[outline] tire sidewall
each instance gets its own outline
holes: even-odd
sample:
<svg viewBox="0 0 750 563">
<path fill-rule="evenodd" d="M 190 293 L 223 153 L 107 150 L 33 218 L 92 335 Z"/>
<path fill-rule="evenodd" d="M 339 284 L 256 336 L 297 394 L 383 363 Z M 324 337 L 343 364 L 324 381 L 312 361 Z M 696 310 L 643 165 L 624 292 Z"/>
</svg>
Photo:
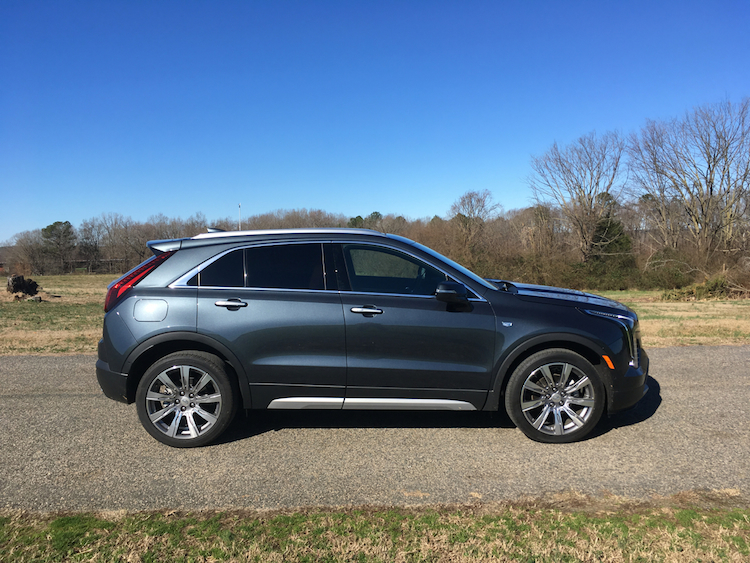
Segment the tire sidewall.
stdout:
<svg viewBox="0 0 750 563">
<path fill-rule="evenodd" d="M 505 393 L 505 400 L 506 410 L 512 421 L 526 436 L 535 441 L 547 443 L 567 443 L 581 440 L 595 428 L 604 412 L 606 401 L 605 389 L 600 375 L 591 363 L 577 353 L 564 349 L 550 349 L 538 352 L 526 359 L 515 369 L 508 382 Z M 546 364 L 560 362 L 571 364 L 585 374 L 591 382 L 594 392 L 595 403 L 593 411 L 583 427 L 562 436 L 549 435 L 538 430 L 531 425 L 521 410 L 521 392 L 526 379 L 533 371 Z"/>
<path fill-rule="evenodd" d="M 192 351 L 172 353 L 159 360 L 148 368 L 139 382 L 136 393 L 136 402 L 139 419 L 145 430 L 158 441 L 170 446 L 181 448 L 204 446 L 215 440 L 226 429 L 233 419 L 237 408 L 236 402 L 238 395 L 234 381 L 228 376 L 223 363 L 218 357 L 208 353 Z M 216 422 L 213 426 L 196 438 L 173 438 L 166 435 L 151 422 L 148 413 L 146 397 L 153 380 L 166 369 L 179 365 L 190 366 L 206 372 L 213 378 L 221 393 L 222 403 L 220 412 Z"/>
</svg>

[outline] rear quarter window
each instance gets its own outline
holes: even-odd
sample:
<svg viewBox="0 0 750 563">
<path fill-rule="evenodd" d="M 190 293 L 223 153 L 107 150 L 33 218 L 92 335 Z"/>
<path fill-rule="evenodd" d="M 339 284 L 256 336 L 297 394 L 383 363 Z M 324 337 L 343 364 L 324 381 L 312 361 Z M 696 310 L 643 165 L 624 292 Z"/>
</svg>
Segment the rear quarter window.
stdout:
<svg viewBox="0 0 750 563">
<path fill-rule="evenodd" d="M 244 259 L 242 250 L 237 250 L 227 254 L 205 267 L 199 274 L 199 285 L 203 287 L 244 287 Z"/>
</svg>

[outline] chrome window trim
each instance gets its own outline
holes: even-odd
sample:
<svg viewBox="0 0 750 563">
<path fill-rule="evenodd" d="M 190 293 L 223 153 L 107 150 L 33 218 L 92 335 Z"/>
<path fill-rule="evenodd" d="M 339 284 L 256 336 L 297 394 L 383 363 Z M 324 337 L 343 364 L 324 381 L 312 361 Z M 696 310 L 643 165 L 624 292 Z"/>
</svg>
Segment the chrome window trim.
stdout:
<svg viewBox="0 0 750 563">
<path fill-rule="evenodd" d="M 338 290 L 303 289 L 287 288 L 276 288 L 254 287 L 232 287 L 210 286 L 186 286 L 188 287 L 206 290 L 229 291 L 258 292 L 282 292 L 323 293 L 331 295 L 340 293 Z"/>
<path fill-rule="evenodd" d="M 431 266 L 452 280 L 465 285 L 443 269 L 438 267 L 433 263 L 402 248 L 395 248 L 390 245 L 372 241 L 340 240 L 316 240 L 314 241 L 275 241 L 252 243 L 231 248 L 210 258 L 192 269 L 169 285 L 170 289 L 181 288 L 214 289 L 225 290 L 289 291 L 304 292 L 315 292 L 353 294 L 376 296 L 387 296 L 435 298 L 435 295 L 424 295 L 364 292 L 358 291 L 323 290 L 284 288 L 240 287 L 205 286 L 190 286 L 187 282 L 195 275 L 215 261 L 234 251 L 266 246 L 273 246 L 297 244 L 321 244 L 322 260 L 325 275 L 325 267 L 324 244 L 356 244 L 381 247 L 399 252 Z M 488 302 L 481 296 L 468 298 L 470 302 Z M 476 295 L 476 292 L 467 286 L 467 290 Z"/>
<path fill-rule="evenodd" d="M 349 290 L 347 291 L 339 291 L 340 294 L 345 295 L 358 295 L 367 296 L 390 297 L 402 297 L 413 298 L 436 299 L 435 295 L 410 294 L 390 293 L 375 292 L 353 291 Z M 478 297 L 467 299 L 471 302 L 486 302 L 485 298 Z"/>
<path fill-rule="evenodd" d="M 270 288 L 240 287 L 206 286 L 194 286 L 188 285 L 189 280 L 195 275 L 216 261 L 232 252 L 242 250 L 267 246 L 271 246 L 309 244 L 319 244 L 321 248 L 321 264 L 324 272 L 325 265 L 323 244 L 331 241 L 272 241 L 233 247 L 218 254 L 206 260 L 172 282 L 168 287 L 172 289 L 185 287 L 190 288 L 221 289 L 260 289 L 281 290 L 304 291 L 330 291 L 328 290 L 322 290 L 283 288 Z"/>
<path fill-rule="evenodd" d="M 383 293 L 331 290 L 302 289 L 288 288 L 243 287 L 205 286 L 180 286 L 177 288 L 201 289 L 222 291 L 265 292 L 279 292 L 318 293 L 348 295 L 354 295 L 382 297 L 395 297 L 425 299 L 436 299 L 435 295 L 404 294 L 394 293 Z M 477 298 L 469 298 L 469 302 L 487 302 L 482 297 Z"/>
</svg>

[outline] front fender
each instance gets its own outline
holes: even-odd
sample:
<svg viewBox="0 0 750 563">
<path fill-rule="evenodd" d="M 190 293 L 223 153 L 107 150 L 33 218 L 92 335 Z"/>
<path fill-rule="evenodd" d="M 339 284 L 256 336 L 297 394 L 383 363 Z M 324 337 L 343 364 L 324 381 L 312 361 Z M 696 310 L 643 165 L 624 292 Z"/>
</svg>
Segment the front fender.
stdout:
<svg viewBox="0 0 750 563">
<path fill-rule="evenodd" d="M 600 374 L 606 391 L 608 404 L 611 402 L 613 394 L 613 378 L 608 367 L 603 362 L 602 355 L 613 357 L 612 351 L 604 343 L 578 333 L 557 332 L 534 335 L 515 344 L 499 361 L 499 366 L 495 371 L 495 377 L 493 381 L 483 410 L 495 411 L 500 409 L 500 401 L 503 396 L 506 383 L 516 366 L 529 356 L 541 350 L 552 348 L 565 348 L 577 353 L 587 359 Z"/>
</svg>

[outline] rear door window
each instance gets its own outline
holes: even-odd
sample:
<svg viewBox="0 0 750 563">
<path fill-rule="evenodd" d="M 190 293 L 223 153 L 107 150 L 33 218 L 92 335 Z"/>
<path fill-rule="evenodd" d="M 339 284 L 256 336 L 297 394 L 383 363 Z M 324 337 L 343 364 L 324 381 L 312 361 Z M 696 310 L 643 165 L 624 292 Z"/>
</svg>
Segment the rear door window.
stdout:
<svg viewBox="0 0 750 563">
<path fill-rule="evenodd" d="M 292 289 L 324 290 L 323 249 L 320 243 L 292 244 L 255 247 L 245 249 L 247 277 L 246 287 L 259 288 Z"/>
</svg>

